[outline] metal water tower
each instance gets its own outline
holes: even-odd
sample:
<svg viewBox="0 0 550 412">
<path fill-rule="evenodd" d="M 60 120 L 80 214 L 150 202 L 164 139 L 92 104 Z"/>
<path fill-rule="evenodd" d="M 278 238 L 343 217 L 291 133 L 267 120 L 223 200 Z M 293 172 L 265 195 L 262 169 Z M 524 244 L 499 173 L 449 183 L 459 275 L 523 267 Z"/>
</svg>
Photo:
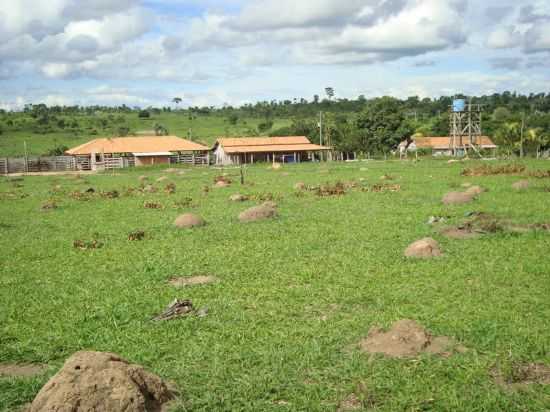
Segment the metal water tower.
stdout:
<svg viewBox="0 0 550 412">
<path fill-rule="evenodd" d="M 450 117 L 450 150 L 453 156 L 459 156 L 467 155 L 469 149 L 480 155 L 478 147 L 481 145 L 482 127 L 482 106 L 478 104 L 467 103 L 465 99 L 456 99 L 452 102 Z"/>
</svg>

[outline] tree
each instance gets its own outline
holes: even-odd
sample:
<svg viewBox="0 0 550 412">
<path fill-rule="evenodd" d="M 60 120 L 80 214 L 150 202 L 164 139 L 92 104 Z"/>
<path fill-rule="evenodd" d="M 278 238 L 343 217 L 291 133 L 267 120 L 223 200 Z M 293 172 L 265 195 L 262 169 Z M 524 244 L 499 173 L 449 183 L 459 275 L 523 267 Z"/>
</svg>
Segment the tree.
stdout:
<svg viewBox="0 0 550 412">
<path fill-rule="evenodd" d="M 119 127 L 117 131 L 117 136 L 122 137 L 126 137 L 129 133 L 130 129 L 127 127 Z"/>
<path fill-rule="evenodd" d="M 48 150 L 45 155 L 48 156 L 62 156 L 70 148 L 65 145 L 58 145 L 53 148 Z"/>
<path fill-rule="evenodd" d="M 550 144 L 550 131 L 546 131 L 539 127 L 534 128 L 527 129 L 526 136 L 526 142 L 528 146 L 534 148 L 537 158 L 541 157 L 540 156 L 541 148 L 545 147 Z"/>
<path fill-rule="evenodd" d="M 497 137 L 497 142 L 506 147 L 511 151 L 518 147 L 520 143 L 521 133 L 521 124 L 518 122 L 506 122 L 499 127 L 495 134 L 496 139 Z"/>
<path fill-rule="evenodd" d="M 145 110 L 140 110 L 138 114 L 138 117 L 143 119 L 144 118 L 149 118 L 150 116 L 150 115 L 149 111 Z"/>
<path fill-rule="evenodd" d="M 410 123 L 406 121 L 401 105 L 399 100 L 391 97 L 383 97 L 374 100 L 366 106 L 357 119 L 357 127 L 361 136 L 361 149 L 364 150 L 384 152 L 394 149 L 400 142 L 411 136 L 414 131 Z"/>
<path fill-rule="evenodd" d="M 182 98 L 178 97 L 174 97 L 172 100 L 172 102 L 173 102 L 177 105 L 175 106 L 180 106 L 178 105 L 182 102 Z"/>
<path fill-rule="evenodd" d="M 325 90 L 325 92 L 329 100 L 332 100 L 335 94 L 334 88 L 330 87 L 326 87 Z"/>
<path fill-rule="evenodd" d="M 166 127 L 161 124 L 157 123 L 155 123 L 154 127 L 155 135 L 158 136 L 165 136 L 169 135 L 169 131 Z"/>
<path fill-rule="evenodd" d="M 232 125 L 236 125 L 239 119 L 239 116 L 235 113 L 231 113 L 228 118 L 229 123 Z"/>
<path fill-rule="evenodd" d="M 272 129 L 273 125 L 273 121 L 268 119 L 264 120 L 266 121 L 260 123 L 258 126 L 258 130 L 260 133 L 264 133 Z"/>
</svg>

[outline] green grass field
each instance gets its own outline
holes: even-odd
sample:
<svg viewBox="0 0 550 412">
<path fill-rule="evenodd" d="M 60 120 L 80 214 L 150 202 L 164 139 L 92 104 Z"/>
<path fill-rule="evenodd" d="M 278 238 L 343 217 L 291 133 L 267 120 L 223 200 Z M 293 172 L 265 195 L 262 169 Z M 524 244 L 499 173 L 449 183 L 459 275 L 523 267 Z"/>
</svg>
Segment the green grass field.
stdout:
<svg viewBox="0 0 550 412">
<path fill-rule="evenodd" d="M 516 362 L 550 363 L 550 232 L 497 233 L 470 240 L 449 240 L 426 222 L 431 215 L 450 216 L 450 223 L 457 223 L 469 211 L 483 211 L 522 224 L 550 222 L 550 179 L 533 179 L 530 189 L 517 193 L 509 187 L 519 176 L 461 177 L 462 165 L 432 160 L 418 162 L 373 162 L 288 165 L 276 171 L 259 164 L 246 169 L 245 187 L 238 183 L 238 169 L 225 169 L 236 181 L 228 188 L 212 188 L 214 177 L 222 171 L 197 167 L 182 175 L 164 173 L 162 169 L 137 169 L 75 178 L 71 176 L 27 177 L 16 181 L 2 178 L 0 186 L 0 362 L 41 362 L 50 365 L 46 375 L 34 378 L 0 378 L 0 411 L 11 411 L 30 400 L 73 352 L 84 349 L 114 352 L 176 383 L 181 392 L 175 411 L 334 411 L 354 391 L 367 411 L 542 411 L 550 409 L 550 386 L 532 384 L 521 390 L 505 390 L 495 384 L 490 372 L 496 364 L 507 371 Z M 436 335 L 453 336 L 470 350 L 447 358 L 427 355 L 412 359 L 393 359 L 361 353 L 356 345 L 373 326 L 388 327 L 398 319 L 415 319 Z M 382 182 L 402 185 L 399 192 L 374 193 L 353 189 L 341 197 L 320 197 L 309 191 L 298 197 L 292 187 L 299 181 L 312 185 L 341 180 L 368 186 Z M 237 192 L 267 198 L 271 193 L 279 206 L 278 219 L 241 225 L 236 218 L 239 212 L 259 202 L 232 203 L 227 198 Z M 156 324 L 149 320 L 175 298 L 191 299 L 195 306 L 209 308 L 206 318 L 191 316 Z M 412 260 L 402 257 L 408 243 L 430 235 L 440 242 L 444 256 L 429 260 Z M 467 181 L 489 189 L 470 205 L 442 206 L 441 197 Z M 221 279 L 215 284 L 176 289 L 166 283 L 170 277 L 209 274 Z M 176 216 L 187 211 L 202 215 L 209 225 L 194 230 L 178 230 L 171 226 Z M 170 180 L 154 184 L 161 189 L 158 193 L 125 195 L 126 188 L 139 186 L 138 176 L 145 174 L 153 180 L 166 174 Z M 97 191 L 119 190 L 121 198 L 107 199 L 95 194 L 87 201 L 73 199 L 70 194 L 92 187 Z M 102 248 L 84 251 L 73 247 L 73 240 L 96 238 L 104 244 Z M 147 235 L 144 241 L 127 241 L 128 232 L 140 229 Z M 549 161 L 528 161 L 529 169 L 550 169 Z M 145 200 L 163 203 L 162 211 L 142 208 Z M 176 194 L 168 195 L 161 190 L 169 181 L 177 184 Z M 54 199 L 59 208 L 41 212 L 42 203 Z M 191 197 L 192 207 L 176 209 L 174 204 Z M 390 182 L 379 180 L 385 174 L 395 177 Z"/>
<path fill-rule="evenodd" d="M 57 146 L 64 145 L 70 148 L 79 145 L 96 138 L 116 136 L 117 126 L 127 126 L 131 134 L 153 130 L 155 123 L 161 124 L 167 128 L 170 134 L 185 138 L 191 137 L 194 141 L 199 141 L 208 145 L 212 145 L 218 137 L 231 136 L 244 136 L 259 135 L 258 126 L 265 119 L 257 118 L 242 118 L 234 125 L 230 124 L 227 118 L 217 115 L 200 115 L 192 120 L 182 112 L 169 113 L 153 114 L 147 119 L 139 119 L 137 113 L 115 115 L 124 117 L 124 123 L 109 124 L 107 128 L 98 127 L 99 120 L 109 117 L 104 114 L 93 116 L 78 116 L 74 117 L 62 116 L 68 123 L 74 118 L 78 121 L 80 128 L 78 132 L 67 130 L 56 130 L 50 133 L 41 134 L 35 133 L 31 127 L 26 126 L 17 131 L 7 130 L 0 136 L 0 157 L 7 156 L 22 156 L 25 152 L 24 142 L 26 142 L 28 155 L 43 155 Z M 290 119 L 274 119 L 272 130 L 290 125 Z M 191 128 L 191 136 L 188 135 Z"/>
</svg>

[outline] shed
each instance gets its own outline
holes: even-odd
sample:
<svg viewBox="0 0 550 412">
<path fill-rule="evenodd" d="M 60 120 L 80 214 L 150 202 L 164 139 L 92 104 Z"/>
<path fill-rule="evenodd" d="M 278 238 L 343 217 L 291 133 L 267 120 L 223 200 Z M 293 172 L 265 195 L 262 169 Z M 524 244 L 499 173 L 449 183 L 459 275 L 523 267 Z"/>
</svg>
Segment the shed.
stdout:
<svg viewBox="0 0 550 412">
<path fill-rule="evenodd" d="M 431 149 L 434 156 L 441 155 L 451 155 L 451 137 L 413 137 L 400 143 L 398 147 L 400 153 L 403 153 L 407 151 L 413 151 L 424 149 Z M 486 136 L 477 136 L 476 148 L 483 150 L 495 150 L 498 146 L 494 144 L 490 137 Z M 469 148 L 469 144 L 465 144 L 462 150 L 465 150 Z"/>
<path fill-rule="evenodd" d="M 286 163 L 313 160 L 323 152 L 332 150 L 328 147 L 312 144 L 306 136 L 288 136 L 286 137 L 254 137 L 232 138 L 218 138 L 213 148 L 213 152 L 216 164 L 223 165 L 263 162 L 279 162 Z"/>
</svg>

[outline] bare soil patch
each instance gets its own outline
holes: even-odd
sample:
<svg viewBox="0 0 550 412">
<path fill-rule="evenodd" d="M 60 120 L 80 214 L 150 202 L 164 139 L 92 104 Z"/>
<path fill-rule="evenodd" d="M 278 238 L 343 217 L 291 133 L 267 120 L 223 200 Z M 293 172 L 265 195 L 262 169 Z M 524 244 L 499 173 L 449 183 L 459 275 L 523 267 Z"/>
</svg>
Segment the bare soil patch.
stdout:
<svg viewBox="0 0 550 412">
<path fill-rule="evenodd" d="M 440 247 L 437 241 L 432 238 L 425 238 L 414 242 L 408 246 L 404 253 L 405 257 L 422 258 L 429 258 L 441 256 L 442 254 Z"/>
<path fill-rule="evenodd" d="M 0 363 L 0 377 L 32 377 L 40 375 L 44 373 L 47 369 L 47 365 L 42 364 L 28 363 Z"/>
<path fill-rule="evenodd" d="M 528 189 L 530 187 L 530 183 L 529 181 L 524 179 L 516 182 L 512 184 L 512 188 L 517 191 L 520 191 Z"/>
<path fill-rule="evenodd" d="M 120 194 L 117 190 L 113 190 L 111 191 L 102 191 L 98 194 L 100 194 L 100 197 L 107 199 L 115 199 L 119 197 L 120 195 Z"/>
<path fill-rule="evenodd" d="M 399 192 L 401 189 L 401 185 L 397 184 L 375 184 L 370 187 L 364 188 L 363 187 L 363 191 L 368 192 L 378 193 L 389 192 Z"/>
<path fill-rule="evenodd" d="M 465 168 L 461 173 L 462 176 L 478 176 L 501 175 L 516 174 L 520 174 L 524 172 L 526 168 L 524 165 L 514 164 L 509 164 L 497 166 L 489 165 L 490 164 L 485 164 L 480 166 L 471 168 Z"/>
<path fill-rule="evenodd" d="M 48 381 L 40 391 L 28 409 L 28 412 L 51 411 L 114 411 L 141 412 L 145 411 L 160 412 L 164 404 L 174 399 L 174 393 L 164 381 L 156 375 L 147 371 L 142 366 L 131 364 L 114 353 L 90 352 L 81 351 L 74 354 L 67 360 L 61 370 Z"/>
<path fill-rule="evenodd" d="M 366 338 L 362 339 L 359 344 L 362 351 L 374 354 L 382 354 L 389 357 L 400 358 L 414 357 L 423 353 L 435 354 L 447 357 L 453 354 L 454 351 L 461 352 L 465 351 L 464 347 L 457 344 L 454 339 L 444 336 L 432 336 L 424 327 L 413 320 L 404 319 L 394 323 L 391 328 L 387 331 L 377 327 L 371 328 Z"/>
<path fill-rule="evenodd" d="M 43 203 L 42 204 L 40 209 L 43 211 L 47 211 L 57 209 L 57 203 L 53 200 L 49 200 Z"/>
<path fill-rule="evenodd" d="M 89 241 L 86 241 L 79 239 L 73 241 L 73 247 L 79 249 L 83 250 L 98 249 L 103 247 L 103 243 L 97 239 L 93 239 Z"/>
<path fill-rule="evenodd" d="M 142 190 L 142 192 L 147 193 L 156 193 L 157 191 L 157 190 L 154 186 L 149 184 L 150 185 L 145 185 Z"/>
<path fill-rule="evenodd" d="M 209 275 L 197 275 L 199 276 L 183 277 L 173 277 L 167 282 L 171 285 L 178 288 L 189 286 L 202 285 L 215 283 L 219 280 L 217 277 Z"/>
<path fill-rule="evenodd" d="M 237 193 L 230 196 L 229 200 L 233 202 L 243 202 L 248 200 L 249 198 L 248 196 L 240 194 Z"/>
<path fill-rule="evenodd" d="M 144 239 L 145 237 L 145 232 L 141 230 L 135 230 L 137 231 L 133 231 L 128 234 L 128 240 L 131 241 L 140 241 Z"/>
<path fill-rule="evenodd" d="M 354 393 L 351 393 L 351 394 L 341 401 L 338 407 L 337 412 L 357 411 L 362 409 L 362 403 L 358 396 Z"/>
<path fill-rule="evenodd" d="M 143 205 L 144 208 L 149 209 L 163 209 L 164 207 L 161 203 L 155 202 L 145 201 Z"/>
<path fill-rule="evenodd" d="M 457 226 L 443 228 L 440 233 L 448 238 L 457 239 L 466 239 L 475 238 L 485 234 L 501 232 L 513 228 L 509 222 L 500 219 L 488 213 L 480 212 L 474 212 L 465 220 Z"/>
<path fill-rule="evenodd" d="M 542 363 L 514 363 L 509 370 L 505 371 L 496 366 L 490 372 L 496 384 L 501 387 L 507 390 L 521 389 L 533 384 L 550 385 L 550 366 Z"/>
<path fill-rule="evenodd" d="M 197 311 L 190 300 L 184 300 L 176 299 L 170 303 L 164 311 L 150 320 L 155 321 L 165 321 L 192 314 L 193 314 Z"/>
<path fill-rule="evenodd" d="M 344 183 L 339 181 L 333 184 L 328 183 L 309 189 L 314 191 L 316 195 L 321 197 L 336 196 L 340 196 L 346 194 L 347 188 Z"/>
<path fill-rule="evenodd" d="M 468 239 L 477 238 L 481 236 L 481 234 L 464 227 L 450 227 L 442 230 L 441 233 L 444 236 L 451 239 Z"/>
<path fill-rule="evenodd" d="M 166 181 L 168 178 L 166 176 L 163 176 L 159 177 L 157 180 L 156 178 L 156 182 L 160 183 Z"/>
<path fill-rule="evenodd" d="M 173 183 L 169 183 L 164 187 L 166 188 L 164 190 L 166 194 L 170 194 L 170 195 L 175 193 L 176 191 L 176 185 Z"/>
<path fill-rule="evenodd" d="M 470 186 L 465 192 L 466 193 L 475 196 L 477 196 L 487 191 L 486 190 L 486 189 L 482 187 L 475 185 L 474 186 Z"/>
<path fill-rule="evenodd" d="M 193 199 L 189 197 L 186 197 L 182 199 L 175 202 L 174 201 L 173 208 L 177 209 L 184 208 L 194 207 L 196 205 L 193 205 Z"/>
<path fill-rule="evenodd" d="M 532 177 L 539 178 L 550 178 L 550 170 L 542 171 L 544 170 L 537 170 L 535 171 L 531 171 L 528 175 Z"/>
</svg>

